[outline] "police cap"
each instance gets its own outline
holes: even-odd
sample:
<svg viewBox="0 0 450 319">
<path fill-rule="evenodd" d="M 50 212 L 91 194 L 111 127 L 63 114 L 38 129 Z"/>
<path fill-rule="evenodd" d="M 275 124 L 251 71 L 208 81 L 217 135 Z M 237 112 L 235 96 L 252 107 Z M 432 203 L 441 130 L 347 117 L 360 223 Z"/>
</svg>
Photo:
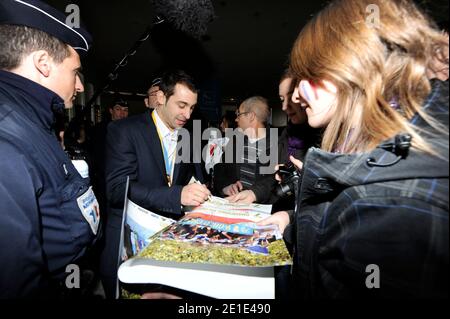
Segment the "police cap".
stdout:
<svg viewBox="0 0 450 319">
<path fill-rule="evenodd" d="M 21 25 L 40 30 L 54 37 L 67 44 L 77 51 L 81 55 L 86 54 L 91 46 L 92 38 L 90 34 L 82 27 L 74 27 L 67 24 L 67 17 L 61 12 L 39 0 L 0 0 L 0 24 Z"/>
</svg>

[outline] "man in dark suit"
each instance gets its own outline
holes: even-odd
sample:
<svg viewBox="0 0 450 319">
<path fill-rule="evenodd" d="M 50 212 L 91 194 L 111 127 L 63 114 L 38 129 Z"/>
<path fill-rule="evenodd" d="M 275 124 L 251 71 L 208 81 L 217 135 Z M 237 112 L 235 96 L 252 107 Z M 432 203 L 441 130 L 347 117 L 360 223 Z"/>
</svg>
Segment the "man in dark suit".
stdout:
<svg viewBox="0 0 450 319">
<path fill-rule="evenodd" d="M 101 268 L 105 290 L 108 297 L 114 297 L 117 275 L 117 267 L 119 239 L 127 176 L 130 178 L 129 197 L 135 203 L 158 214 L 177 219 L 182 216 L 182 206 L 196 206 L 202 204 L 210 194 L 209 190 L 203 185 L 195 183 L 187 185 L 198 169 L 191 163 L 180 162 L 177 158 L 182 158 L 181 154 L 177 154 L 178 132 L 190 118 L 197 101 L 197 91 L 193 79 L 181 70 L 164 74 L 161 80 L 160 89 L 157 95 L 159 107 L 155 110 L 150 110 L 143 114 L 131 117 L 127 119 L 111 123 L 108 127 L 106 153 L 106 165 L 107 191 L 110 208 L 107 222 L 105 238 L 106 243 L 102 258 Z M 202 176 L 195 176 L 201 180 Z"/>
</svg>

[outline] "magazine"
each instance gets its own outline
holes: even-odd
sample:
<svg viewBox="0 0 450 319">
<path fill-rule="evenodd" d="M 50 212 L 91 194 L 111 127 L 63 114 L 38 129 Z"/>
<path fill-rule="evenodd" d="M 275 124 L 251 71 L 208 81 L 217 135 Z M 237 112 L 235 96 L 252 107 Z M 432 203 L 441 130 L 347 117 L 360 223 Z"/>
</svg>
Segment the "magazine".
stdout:
<svg viewBox="0 0 450 319">
<path fill-rule="evenodd" d="M 142 250 L 148 246 L 152 240 L 153 236 L 162 230 L 175 223 L 176 221 L 159 215 L 154 213 L 139 206 L 130 200 L 127 201 L 126 216 L 126 221 L 124 225 L 124 247 L 122 260 L 125 260 L 139 254 Z"/>
<path fill-rule="evenodd" d="M 270 215 L 271 206 L 258 204 L 246 205 L 231 204 L 222 198 L 214 197 L 198 207 L 192 208 L 178 221 L 166 218 L 142 208 L 134 203 L 127 197 L 125 201 L 123 225 L 120 253 L 120 265 L 118 273 L 119 280 L 126 284 L 160 284 L 216 298 L 275 298 L 273 266 L 293 264 L 277 226 L 261 227 L 255 224 Z M 211 281 L 220 285 L 222 289 L 215 289 L 216 285 L 212 286 L 205 284 Z"/>
<path fill-rule="evenodd" d="M 234 205 L 213 196 L 210 201 L 186 213 L 184 217 L 157 236 L 139 256 L 145 258 L 151 258 L 162 261 L 171 261 L 193 263 L 204 263 L 239 266 L 257 266 L 268 267 L 292 264 L 291 258 L 277 226 L 256 226 L 258 222 L 270 215 L 270 205 Z"/>
</svg>

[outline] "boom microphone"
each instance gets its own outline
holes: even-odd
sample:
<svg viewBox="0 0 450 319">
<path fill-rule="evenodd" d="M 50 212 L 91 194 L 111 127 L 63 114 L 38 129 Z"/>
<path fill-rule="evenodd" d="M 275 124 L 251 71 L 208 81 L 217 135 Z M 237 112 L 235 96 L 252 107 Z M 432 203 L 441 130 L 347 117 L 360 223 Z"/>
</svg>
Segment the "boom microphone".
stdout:
<svg viewBox="0 0 450 319">
<path fill-rule="evenodd" d="M 153 4 L 157 15 L 162 18 L 166 19 L 174 28 L 190 35 L 195 38 L 200 38 L 207 33 L 208 24 L 215 18 L 214 8 L 210 0 L 153 0 Z"/>
<path fill-rule="evenodd" d="M 109 74 L 106 82 L 101 88 L 96 90 L 91 98 L 81 112 L 82 116 L 87 114 L 98 97 L 117 79 L 120 69 L 126 66 L 130 57 L 135 55 L 140 46 L 149 38 L 154 26 L 164 23 L 168 23 L 178 30 L 186 33 L 193 37 L 198 39 L 207 33 L 208 24 L 215 18 L 214 8 L 210 0 L 152 0 L 156 15 L 155 21 L 147 28 L 142 36 L 116 65 L 113 70 Z"/>
</svg>

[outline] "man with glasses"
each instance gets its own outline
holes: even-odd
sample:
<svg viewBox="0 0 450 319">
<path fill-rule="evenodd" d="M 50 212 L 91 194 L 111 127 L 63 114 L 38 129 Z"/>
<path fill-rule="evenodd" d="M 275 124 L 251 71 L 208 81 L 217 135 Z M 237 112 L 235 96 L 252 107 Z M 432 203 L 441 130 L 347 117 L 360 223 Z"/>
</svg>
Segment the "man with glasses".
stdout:
<svg viewBox="0 0 450 319">
<path fill-rule="evenodd" d="M 262 203 L 268 202 L 270 198 L 270 193 L 276 183 L 273 174 L 262 174 L 260 169 L 269 164 L 262 161 L 260 156 L 264 152 L 265 157 L 269 157 L 272 151 L 271 146 L 269 132 L 266 127 L 270 112 L 267 100 L 259 96 L 255 96 L 247 99 L 242 103 L 236 111 L 236 121 L 239 131 L 244 134 L 240 136 L 244 139 L 243 148 L 239 148 L 242 143 L 230 143 L 225 150 L 225 163 L 218 165 L 216 170 L 215 189 L 222 196 L 227 196 L 231 202 L 248 203 L 246 204 L 255 202 Z M 233 152 L 233 159 L 232 163 L 227 163 L 227 152 Z"/>
</svg>

